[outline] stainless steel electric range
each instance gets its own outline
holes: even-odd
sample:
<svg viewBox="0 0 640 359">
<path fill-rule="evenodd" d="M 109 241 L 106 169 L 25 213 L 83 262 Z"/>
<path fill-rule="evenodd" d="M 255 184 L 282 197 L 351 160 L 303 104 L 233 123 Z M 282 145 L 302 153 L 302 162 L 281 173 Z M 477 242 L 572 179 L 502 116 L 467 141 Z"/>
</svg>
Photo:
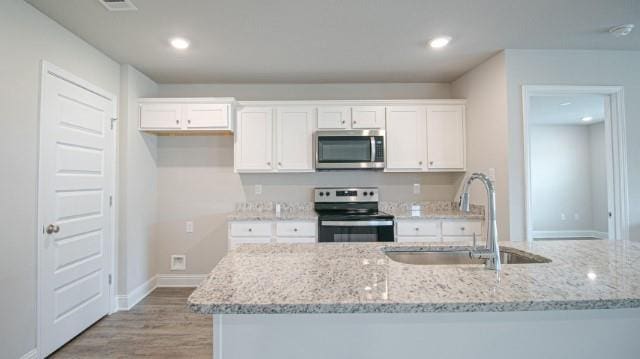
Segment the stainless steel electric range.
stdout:
<svg viewBox="0 0 640 359">
<path fill-rule="evenodd" d="M 394 216 L 378 211 L 378 202 L 379 194 L 377 188 L 369 187 L 365 188 L 314 188 L 314 206 L 318 216 L 318 242 L 394 242 Z"/>
</svg>

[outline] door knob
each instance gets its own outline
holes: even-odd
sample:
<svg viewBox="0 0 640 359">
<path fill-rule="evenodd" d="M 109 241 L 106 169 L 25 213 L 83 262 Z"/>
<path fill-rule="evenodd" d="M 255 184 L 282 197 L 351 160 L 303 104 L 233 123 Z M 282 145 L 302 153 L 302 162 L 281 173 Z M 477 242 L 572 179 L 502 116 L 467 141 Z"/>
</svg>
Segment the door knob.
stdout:
<svg viewBox="0 0 640 359">
<path fill-rule="evenodd" d="M 46 233 L 49 234 L 58 233 L 60 229 L 58 225 L 52 224 L 51 224 L 46 227 Z"/>
</svg>

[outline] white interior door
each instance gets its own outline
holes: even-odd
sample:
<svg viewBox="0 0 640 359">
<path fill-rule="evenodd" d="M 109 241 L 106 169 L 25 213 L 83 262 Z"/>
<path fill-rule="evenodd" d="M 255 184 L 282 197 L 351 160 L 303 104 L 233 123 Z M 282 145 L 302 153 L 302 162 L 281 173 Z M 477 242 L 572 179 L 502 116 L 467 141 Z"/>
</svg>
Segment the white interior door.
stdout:
<svg viewBox="0 0 640 359">
<path fill-rule="evenodd" d="M 112 267 L 112 197 L 114 182 L 114 131 L 111 127 L 115 101 L 78 85 L 82 81 L 71 78 L 45 66 L 41 108 L 39 186 L 38 285 L 39 351 L 44 357 L 54 351 L 102 317 L 109 313 L 110 301 L 110 278 Z"/>
</svg>

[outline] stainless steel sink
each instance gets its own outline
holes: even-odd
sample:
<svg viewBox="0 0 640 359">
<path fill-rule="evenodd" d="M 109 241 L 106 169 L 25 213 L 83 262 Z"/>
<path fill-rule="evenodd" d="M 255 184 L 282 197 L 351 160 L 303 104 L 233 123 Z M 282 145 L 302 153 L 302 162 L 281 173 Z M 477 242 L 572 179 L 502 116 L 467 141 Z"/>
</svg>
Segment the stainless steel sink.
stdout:
<svg viewBox="0 0 640 359">
<path fill-rule="evenodd" d="M 413 249 L 397 247 L 388 247 L 383 249 L 385 253 L 391 260 L 402 263 L 417 265 L 455 265 L 484 264 L 486 260 L 470 257 L 471 250 L 431 249 Z M 502 264 L 519 264 L 542 263 L 547 263 L 552 262 L 548 258 L 517 250 L 501 247 L 500 253 Z"/>
</svg>

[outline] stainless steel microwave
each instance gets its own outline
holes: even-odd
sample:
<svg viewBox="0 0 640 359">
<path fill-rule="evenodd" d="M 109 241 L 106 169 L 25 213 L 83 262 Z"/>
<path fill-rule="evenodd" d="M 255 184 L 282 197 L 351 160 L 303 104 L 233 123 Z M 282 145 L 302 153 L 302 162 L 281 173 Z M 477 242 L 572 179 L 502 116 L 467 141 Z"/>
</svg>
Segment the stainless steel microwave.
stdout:
<svg viewBox="0 0 640 359">
<path fill-rule="evenodd" d="M 316 160 L 316 169 L 321 170 L 371 169 L 383 169 L 385 165 L 385 130 L 335 130 L 333 131 L 315 131 L 315 138 Z"/>
</svg>

